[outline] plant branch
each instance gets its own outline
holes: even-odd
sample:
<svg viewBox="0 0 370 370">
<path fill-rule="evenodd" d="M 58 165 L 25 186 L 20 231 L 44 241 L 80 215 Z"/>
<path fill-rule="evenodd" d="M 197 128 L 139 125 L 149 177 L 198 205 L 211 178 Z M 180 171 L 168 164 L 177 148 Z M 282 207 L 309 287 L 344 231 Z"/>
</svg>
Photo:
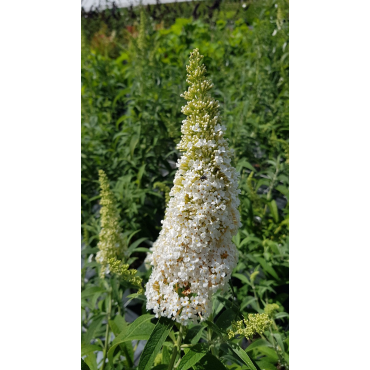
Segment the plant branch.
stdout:
<svg viewBox="0 0 370 370">
<path fill-rule="evenodd" d="M 174 347 L 172 355 L 168 368 L 168 370 L 172 370 L 174 366 L 174 365 L 178 352 L 181 354 L 181 345 L 183 333 L 183 329 L 184 329 L 183 325 L 180 325 L 180 329 L 178 335 L 177 341 Z"/>
<path fill-rule="evenodd" d="M 103 357 L 103 361 L 102 365 L 101 370 L 104 370 L 106 360 L 107 356 L 108 349 L 109 335 L 109 321 L 111 313 L 112 299 L 112 290 L 110 287 L 108 295 L 108 301 L 107 320 L 105 338 L 105 344 Z"/>
<path fill-rule="evenodd" d="M 212 341 L 212 336 L 213 332 L 211 328 L 209 326 L 207 329 L 208 342 L 210 343 L 210 347 L 212 355 L 216 356 L 216 351 L 214 345 Z M 211 314 L 209 318 L 209 321 L 213 322 L 213 314 Z"/>
</svg>

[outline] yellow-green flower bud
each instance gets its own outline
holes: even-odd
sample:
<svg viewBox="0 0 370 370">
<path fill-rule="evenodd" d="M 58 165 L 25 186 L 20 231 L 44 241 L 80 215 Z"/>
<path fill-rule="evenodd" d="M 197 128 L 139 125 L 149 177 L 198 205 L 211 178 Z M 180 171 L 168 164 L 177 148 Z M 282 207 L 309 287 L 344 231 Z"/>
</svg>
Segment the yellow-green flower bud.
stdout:
<svg viewBox="0 0 370 370">
<path fill-rule="evenodd" d="M 264 309 L 264 312 L 270 317 L 272 317 L 273 316 L 275 311 L 279 310 L 279 305 L 278 305 L 274 303 L 275 304 L 267 304 Z"/>
<path fill-rule="evenodd" d="M 247 319 L 242 320 L 232 323 L 232 330 L 228 331 L 229 339 L 233 337 L 237 334 L 243 335 L 247 339 L 252 339 L 255 334 L 261 334 L 272 324 L 272 320 L 269 318 L 267 314 L 263 313 L 264 314 L 249 314 Z"/>
<path fill-rule="evenodd" d="M 137 271 L 133 269 L 129 269 L 129 265 L 124 263 L 124 253 L 126 249 L 126 245 L 123 241 L 121 234 L 122 231 L 119 225 L 119 215 L 115 206 L 115 201 L 114 196 L 109 186 L 108 179 L 104 171 L 100 170 L 99 173 L 99 179 L 101 190 L 101 211 L 101 231 L 99 235 L 99 241 L 98 245 L 99 251 L 97 254 L 96 259 L 102 266 L 100 273 L 100 277 L 103 279 L 106 273 L 111 272 L 130 282 L 139 289 L 139 293 L 144 292 L 141 284 L 142 279 L 136 276 Z"/>
<path fill-rule="evenodd" d="M 102 266 L 100 275 L 103 278 L 105 274 L 109 272 L 108 260 L 113 258 L 122 259 L 125 247 L 121 237 L 121 228 L 119 225 L 119 215 L 115 206 L 115 201 L 113 193 L 110 189 L 108 179 L 104 171 L 100 170 L 99 173 L 99 179 L 101 190 L 100 194 L 101 198 L 100 204 L 101 208 L 100 212 L 101 216 L 101 230 L 99 236 L 99 241 L 98 245 L 99 251 L 97 254 L 96 259 Z"/>
<path fill-rule="evenodd" d="M 254 271 L 250 276 L 250 280 L 253 285 L 256 277 L 259 273 L 258 269 L 257 271 Z"/>
</svg>

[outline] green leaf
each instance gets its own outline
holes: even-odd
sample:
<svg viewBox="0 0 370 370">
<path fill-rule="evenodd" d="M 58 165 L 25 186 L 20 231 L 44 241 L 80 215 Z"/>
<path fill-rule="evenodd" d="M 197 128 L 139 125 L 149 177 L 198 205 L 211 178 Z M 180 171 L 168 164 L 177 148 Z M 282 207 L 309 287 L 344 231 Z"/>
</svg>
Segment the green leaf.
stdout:
<svg viewBox="0 0 370 370">
<path fill-rule="evenodd" d="M 275 370 L 277 369 L 276 366 L 271 363 L 267 361 L 262 359 L 263 360 L 256 361 L 261 370 Z"/>
<path fill-rule="evenodd" d="M 123 332 L 127 331 L 127 324 L 125 320 L 122 316 L 118 315 L 113 319 L 115 320 L 109 320 L 109 324 L 115 336 L 117 336 Z M 133 365 L 134 357 L 134 353 L 133 351 L 131 342 L 125 342 L 119 344 L 121 351 L 125 358 L 128 366 L 130 369 Z"/>
<path fill-rule="evenodd" d="M 271 348 L 267 347 L 259 347 L 258 350 L 261 353 L 265 355 L 274 363 L 278 361 L 278 355 L 277 355 L 275 350 Z"/>
<path fill-rule="evenodd" d="M 222 333 L 220 329 L 212 322 L 208 320 L 204 321 L 204 323 L 212 330 L 217 334 L 220 336 L 222 336 Z"/>
<path fill-rule="evenodd" d="M 131 265 L 134 261 L 138 259 L 138 257 L 133 257 L 129 258 L 126 262 L 128 265 Z"/>
<path fill-rule="evenodd" d="M 238 273 L 234 273 L 232 276 L 237 278 L 243 282 L 249 285 L 251 285 L 248 279 L 245 275 Z"/>
<path fill-rule="evenodd" d="M 275 317 L 277 319 L 281 319 L 287 317 L 289 317 L 289 314 L 285 312 L 280 312 L 276 314 Z"/>
<path fill-rule="evenodd" d="M 137 240 L 131 244 L 127 251 L 127 255 L 130 256 L 135 250 L 135 248 L 139 246 L 143 241 L 147 240 L 147 238 L 143 237 L 145 238 L 141 238 Z"/>
<path fill-rule="evenodd" d="M 128 325 L 124 318 L 124 317 L 120 316 L 122 315 L 117 314 L 114 319 L 113 321 L 118 329 L 120 331 L 116 333 L 113 333 L 117 336 L 118 336 L 120 332 L 124 330 L 127 329 Z"/>
<path fill-rule="evenodd" d="M 280 185 L 279 185 L 274 188 L 283 194 L 283 195 L 288 196 L 289 194 L 289 190 L 286 186 Z"/>
<path fill-rule="evenodd" d="M 246 237 L 241 243 L 240 242 L 239 249 L 246 244 L 250 243 L 251 242 L 256 242 L 257 244 L 261 243 L 261 239 L 254 236 L 250 236 Z"/>
<path fill-rule="evenodd" d="M 250 169 L 253 172 L 257 171 L 256 170 L 250 163 L 243 158 L 237 163 L 236 170 L 238 172 L 240 172 L 243 167 Z"/>
<path fill-rule="evenodd" d="M 101 324 L 103 320 L 106 316 L 104 315 L 100 315 L 92 321 L 87 330 L 87 331 L 84 336 L 84 344 L 90 344 L 90 341 L 94 338 L 95 334 L 95 333 L 101 325 Z"/>
<path fill-rule="evenodd" d="M 279 221 L 279 217 L 277 205 L 275 200 L 273 200 L 269 203 L 269 207 L 270 211 L 275 223 L 278 223 Z"/>
<path fill-rule="evenodd" d="M 96 357 L 94 353 L 92 352 L 90 352 L 85 358 L 84 360 L 85 362 L 88 366 L 90 370 L 98 370 L 96 359 Z"/>
<path fill-rule="evenodd" d="M 181 360 L 180 364 L 178 365 L 177 370 L 186 370 L 188 369 L 200 361 L 206 354 L 208 350 L 208 345 L 207 345 L 203 343 L 200 343 L 190 348 L 190 349 Z"/>
<path fill-rule="evenodd" d="M 204 329 L 204 326 L 198 325 L 197 325 L 188 330 L 188 331 L 184 340 L 184 343 L 189 343 L 194 344 L 198 343 Z"/>
<path fill-rule="evenodd" d="M 169 364 L 171 356 L 170 354 L 170 350 L 169 350 L 168 346 L 163 345 L 165 346 L 163 346 L 162 355 L 162 360 L 163 364 Z M 167 343 L 166 341 L 165 343 Z"/>
<path fill-rule="evenodd" d="M 81 292 L 81 299 L 84 298 L 88 297 L 95 294 L 96 293 L 102 293 L 106 290 L 100 287 L 90 287 Z"/>
<path fill-rule="evenodd" d="M 155 316 L 150 314 L 145 314 L 136 319 L 134 322 L 127 326 L 127 330 L 126 330 L 121 333 L 114 339 L 113 344 L 116 344 L 122 341 L 141 340 L 145 340 L 149 338 L 150 334 L 153 330 L 155 325 L 149 321 Z"/>
<path fill-rule="evenodd" d="M 130 88 L 126 88 L 122 90 L 116 95 L 116 96 L 113 101 L 112 106 L 114 108 L 116 104 L 116 103 L 119 99 L 123 97 L 130 92 L 131 89 Z M 117 120 L 116 125 L 116 126 L 125 119 L 128 117 L 126 116 L 122 116 Z"/>
<path fill-rule="evenodd" d="M 237 314 L 236 316 L 235 310 L 229 308 L 222 313 L 216 321 L 216 325 L 221 329 L 226 330 L 236 318 Z"/>
<path fill-rule="evenodd" d="M 256 348 L 263 347 L 272 347 L 272 345 L 267 341 L 263 339 L 257 339 L 246 348 L 246 352 L 248 352 Z"/>
<path fill-rule="evenodd" d="M 216 358 L 216 357 L 209 353 L 207 353 L 193 368 L 197 370 L 226 370 L 226 368 L 222 363 L 221 361 Z"/>
<path fill-rule="evenodd" d="M 142 294 L 134 293 L 133 293 L 129 295 L 128 294 L 126 298 L 130 298 L 130 300 L 135 299 L 141 300 L 142 301 L 146 301 L 146 296 Z"/>
<path fill-rule="evenodd" d="M 226 308 L 230 308 L 234 310 L 235 313 L 239 313 L 240 310 L 239 309 L 238 304 L 237 306 L 234 302 L 220 296 L 216 298 L 221 301 Z"/>
<path fill-rule="evenodd" d="M 125 342 L 130 342 L 133 340 L 147 340 L 150 336 L 150 335 L 154 328 L 154 324 L 149 321 L 155 316 L 148 314 L 141 316 L 128 326 L 126 330 L 121 333 L 114 339 L 111 347 L 108 352 L 107 356 L 110 364 L 114 364 L 113 363 L 114 352 L 117 346 Z"/>
<path fill-rule="evenodd" d="M 256 302 L 256 298 L 254 297 L 247 297 L 242 303 L 240 307 L 240 310 L 244 310 L 244 307 L 245 309 L 248 305 L 252 305 L 255 308 L 257 308 Z"/>
<path fill-rule="evenodd" d="M 279 280 L 280 280 L 279 277 L 276 272 L 272 267 L 272 266 L 267 263 L 264 259 L 260 257 L 256 257 L 256 259 L 260 264 L 262 266 L 263 270 L 267 272 L 276 279 Z"/>
<path fill-rule="evenodd" d="M 159 364 L 152 368 L 152 370 L 166 370 L 168 369 L 168 365 L 166 364 Z"/>
<path fill-rule="evenodd" d="M 91 352 L 97 351 L 101 351 L 103 349 L 100 346 L 96 345 L 87 344 L 82 343 L 81 352 L 81 357 L 82 357 L 90 353 Z"/>
<path fill-rule="evenodd" d="M 92 248 L 88 247 L 81 250 L 81 255 L 92 254 L 93 254 L 97 253 L 99 249 L 96 247 Z"/>
<path fill-rule="evenodd" d="M 219 299 L 220 297 L 218 296 L 217 295 L 213 301 L 212 307 L 212 311 L 215 316 L 223 309 L 224 305 L 224 303 Z"/>
<path fill-rule="evenodd" d="M 150 370 L 154 361 L 162 346 L 174 324 L 172 320 L 162 317 L 161 317 L 157 323 L 148 340 L 141 355 L 139 364 L 138 369 L 141 370 Z"/>
<path fill-rule="evenodd" d="M 96 293 L 91 297 L 89 302 L 89 306 L 93 308 L 91 309 L 95 309 L 97 300 L 100 298 L 102 294 L 99 292 L 97 293 Z"/>
<path fill-rule="evenodd" d="M 140 182 L 144 173 L 146 165 L 147 164 L 143 164 L 140 168 L 138 172 L 137 179 L 139 185 L 140 183 Z"/>
<path fill-rule="evenodd" d="M 248 366 L 250 370 L 258 370 L 250 358 L 247 354 L 238 344 L 230 342 L 228 342 L 229 347 L 238 355 L 240 359 L 242 359 L 244 363 Z"/>
<path fill-rule="evenodd" d="M 135 149 L 137 144 L 139 141 L 139 135 L 135 134 L 137 135 L 133 135 L 130 142 L 130 153 L 132 157 L 134 153 L 134 151 Z"/>
<path fill-rule="evenodd" d="M 283 354 L 285 353 L 285 350 L 282 338 L 280 334 L 278 333 L 273 333 L 273 335 L 275 339 Z"/>
<path fill-rule="evenodd" d="M 137 248 L 133 251 L 136 252 L 142 252 L 146 253 L 150 252 L 148 248 L 140 247 Z"/>
<path fill-rule="evenodd" d="M 137 230 L 133 232 L 130 233 L 130 231 L 125 231 L 127 232 L 123 233 L 123 235 L 127 235 L 130 234 L 127 239 L 127 244 L 130 245 L 131 240 L 135 234 L 136 235 L 139 231 L 140 233 L 140 229 L 138 230 Z M 131 181 L 131 176 L 129 176 L 129 181 Z"/>
<path fill-rule="evenodd" d="M 90 370 L 89 366 L 87 365 L 83 359 L 81 359 L 81 370 Z"/>
<path fill-rule="evenodd" d="M 122 354 L 123 353 L 126 359 L 127 363 L 130 368 L 133 366 L 134 360 L 134 353 L 131 342 L 126 342 L 119 345 L 122 350 Z M 127 329 L 128 325 L 124 318 L 120 315 L 116 315 L 114 319 L 114 323 L 118 328 L 120 332 L 122 332 Z M 120 334 L 118 332 L 117 336 Z"/>
</svg>

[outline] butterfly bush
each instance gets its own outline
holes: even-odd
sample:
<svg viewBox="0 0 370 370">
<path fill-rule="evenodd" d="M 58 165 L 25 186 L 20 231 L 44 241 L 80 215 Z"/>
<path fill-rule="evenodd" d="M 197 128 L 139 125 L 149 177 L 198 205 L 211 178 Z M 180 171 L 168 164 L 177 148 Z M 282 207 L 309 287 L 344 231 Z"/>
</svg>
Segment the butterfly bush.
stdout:
<svg viewBox="0 0 370 370">
<path fill-rule="evenodd" d="M 160 234 L 152 249 L 152 254 L 148 260 L 154 268 L 146 287 L 147 309 L 152 309 L 157 317 L 168 317 L 184 325 L 207 319 L 211 313 L 211 297 L 216 291 L 225 289 L 237 262 L 237 250 L 232 241 L 232 236 L 236 234 L 240 226 L 238 176 L 231 164 L 232 152 L 224 135 L 226 129 L 221 123 L 219 112 L 219 103 L 210 96 L 209 92 L 214 85 L 205 77 L 206 69 L 202 61 L 203 57 L 196 48 L 190 55 L 189 65 L 186 65 L 188 89 L 182 96 L 187 100 L 187 105 L 182 107 L 182 111 L 187 117 L 182 123 L 182 136 L 178 148 L 183 154 L 177 164 L 178 169 L 176 173 Z"/>
</svg>

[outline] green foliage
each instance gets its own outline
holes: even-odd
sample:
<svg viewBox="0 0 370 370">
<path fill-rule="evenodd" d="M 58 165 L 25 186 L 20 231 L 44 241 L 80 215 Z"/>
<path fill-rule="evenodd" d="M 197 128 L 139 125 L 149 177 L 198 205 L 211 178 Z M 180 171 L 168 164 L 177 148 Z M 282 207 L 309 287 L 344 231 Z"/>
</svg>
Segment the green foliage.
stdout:
<svg viewBox="0 0 370 370">
<path fill-rule="evenodd" d="M 81 135 L 82 151 L 82 232 L 83 238 L 82 261 L 82 365 L 91 369 L 137 369 L 133 356 L 139 340 L 149 340 L 157 323 L 145 310 L 145 297 L 139 291 L 139 283 L 111 274 L 136 270 L 135 276 L 146 282 L 149 274 L 143 265 L 147 249 L 157 238 L 174 175 L 179 154 L 175 148 L 180 138 L 181 121 L 185 118 L 180 109 L 186 101 L 179 96 L 186 88 L 186 65 L 190 50 L 199 48 L 212 81 L 229 142 L 235 153 L 235 165 L 240 174 L 240 209 L 242 228 L 233 239 L 239 251 L 239 263 L 233 274 L 231 288 L 227 293 L 214 297 L 213 320 L 189 327 L 182 333 L 173 328 L 148 357 L 147 367 L 168 368 L 176 348 L 175 364 L 181 369 L 219 367 L 242 369 L 275 368 L 288 369 L 289 359 L 288 305 L 289 217 L 289 156 L 288 95 L 289 77 L 288 2 L 284 0 L 260 0 L 249 2 L 244 9 L 240 3 L 224 3 L 209 15 L 207 4 L 199 5 L 196 16 L 184 4 L 182 13 L 173 6 L 160 24 L 156 19 L 159 10 L 151 6 L 144 12 L 134 8 L 131 16 L 128 10 L 119 10 L 122 17 L 116 22 L 100 18 L 83 20 L 82 45 Z M 110 256 L 111 271 L 104 280 L 99 278 L 100 266 L 95 259 L 101 230 L 100 210 L 104 205 L 99 196 L 99 170 L 105 171 L 117 217 L 116 229 L 125 251 L 123 256 Z M 251 336 L 248 341 L 243 336 L 227 337 L 233 322 L 252 315 L 265 313 L 271 322 L 261 333 Z M 128 299 L 132 302 L 139 317 L 132 324 L 126 321 Z M 105 34 L 105 46 L 97 43 L 97 34 Z M 97 352 L 103 352 L 104 362 L 97 363 Z"/>
<path fill-rule="evenodd" d="M 155 359 L 174 324 L 173 321 L 163 317 L 158 320 L 157 324 L 154 329 L 150 336 L 142 354 L 140 360 L 138 370 L 150 370 Z"/>
</svg>

